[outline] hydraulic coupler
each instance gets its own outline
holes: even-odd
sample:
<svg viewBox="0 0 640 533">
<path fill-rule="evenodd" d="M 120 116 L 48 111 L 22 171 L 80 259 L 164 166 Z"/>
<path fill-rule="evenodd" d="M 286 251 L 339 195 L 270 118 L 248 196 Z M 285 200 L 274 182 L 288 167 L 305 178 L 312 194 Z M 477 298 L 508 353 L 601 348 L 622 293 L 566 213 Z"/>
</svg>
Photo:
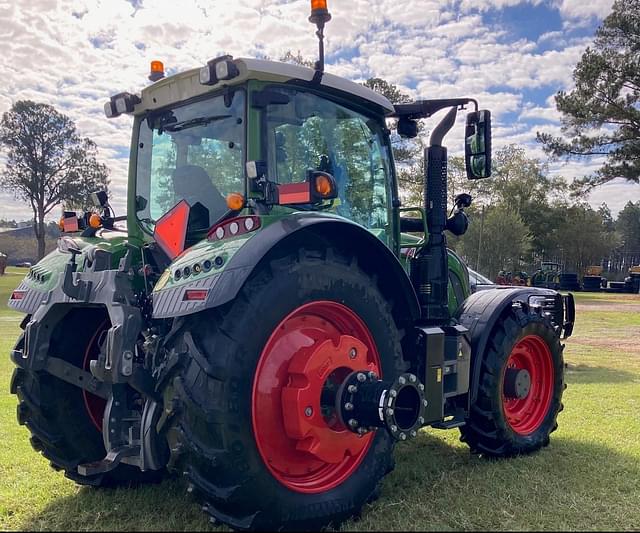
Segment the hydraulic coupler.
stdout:
<svg viewBox="0 0 640 533">
<path fill-rule="evenodd" d="M 407 373 L 401 375 L 393 382 L 380 380 L 374 372 L 365 370 L 350 373 L 339 388 L 336 398 L 336 411 L 345 427 L 356 434 L 363 435 L 378 428 L 385 428 L 393 438 L 400 441 L 415 437 L 419 428 L 425 424 L 424 412 L 427 402 L 424 395 L 424 386 L 415 375 Z"/>
</svg>

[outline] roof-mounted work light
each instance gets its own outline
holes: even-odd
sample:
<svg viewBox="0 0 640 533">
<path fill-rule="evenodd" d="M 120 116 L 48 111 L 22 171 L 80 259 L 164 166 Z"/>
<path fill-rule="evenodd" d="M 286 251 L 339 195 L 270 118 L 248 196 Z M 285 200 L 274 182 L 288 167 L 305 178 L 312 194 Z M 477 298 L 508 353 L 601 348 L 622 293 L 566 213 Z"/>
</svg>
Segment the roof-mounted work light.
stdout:
<svg viewBox="0 0 640 533">
<path fill-rule="evenodd" d="M 123 92 L 111 97 L 109 101 L 104 104 L 104 111 L 107 118 L 113 118 L 126 113 L 131 113 L 134 111 L 135 105 L 141 102 L 140 97 L 126 92 Z"/>
<path fill-rule="evenodd" d="M 233 79 L 239 75 L 239 70 L 237 66 L 233 61 L 232 56 L 228 55 L 210 60 L 205 66 L 200 69 L 199 79 L 202 85 L 214 85 L 220 82 L 220 81 Z"/>
</svg>

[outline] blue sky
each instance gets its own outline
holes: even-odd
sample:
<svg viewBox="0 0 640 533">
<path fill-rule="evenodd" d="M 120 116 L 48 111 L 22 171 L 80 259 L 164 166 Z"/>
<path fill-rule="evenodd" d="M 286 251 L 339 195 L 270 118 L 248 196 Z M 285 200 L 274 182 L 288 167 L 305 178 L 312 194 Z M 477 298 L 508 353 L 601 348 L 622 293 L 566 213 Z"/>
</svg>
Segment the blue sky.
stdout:
<svg viewBox="0 0 640 533">
<path fill-rule="evenodd" d="M 0 113 L 6 111 L 18 99 L 27 98 L 54 105 L 74 119 L 81 133 L 96 140 L 101 158 L 110 168 L 115 208 L 124 212 L 129 140 L 131 121 L 127 116 L 109 122 L 102 114 L 103 103 L 110 95 L 123 91 L 137 92 L 147 84 L 149 60 L 162 59 L 170 73 L 202 65 L 210 58 L 229 52 L 237 57 L 267 56 L 278 59 L 289 49 L 314 59 L 317 45 L 308 19 L 309 0 L 107 0 L 31 0 L 27 2 L 0 3 L 0 48 L 4 57 L 0 65 Z M 377 0 L 329 0 L 333 19 L 326 28 L 328 71 L 358 81 L 377 75 L 394 83 L 415 97 L 432 98 L 473 96 L 493 112 L 495 147 L 516 143 L 526 146 L 531 157 L 547 158 L 535 140 L 536 131 L 559 132 L 560 124 L 552 96 L 559 90 L 571 90 L 571 73 L 585 48 L 591 43 L 596 28 L 610 11 L 610 0 Z M 595 206 L 605 200 L 615 212 L 629 200 L 640 201 L 640 186 L 617 181 L 595 190 L 587 200 Z M 550 171 L 569 180 L 594 172 L 599 161 L 573 161 L 569 163 L 551 162 Z M 0 192 L 0 218 L 29 218 L 29 207 Z M 446 139 L 451 153 L 458 153 L 462 147 L 461 126 Z"/>
</svg>

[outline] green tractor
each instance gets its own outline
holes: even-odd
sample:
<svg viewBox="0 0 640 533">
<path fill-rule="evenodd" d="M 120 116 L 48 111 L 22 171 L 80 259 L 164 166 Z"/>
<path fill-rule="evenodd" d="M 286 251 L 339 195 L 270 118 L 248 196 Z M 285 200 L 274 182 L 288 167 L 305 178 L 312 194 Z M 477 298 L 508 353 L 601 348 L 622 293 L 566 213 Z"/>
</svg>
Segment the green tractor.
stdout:
<svg viewBox="0 0 640 533">
<path fill-rule="evenodd" d="M 468 268 L 446 245 L 445 231 L 463 234 L 470 197 L 460 194 L 453 215 L 447 218 L 447 151 L 442 142 L 461 108 L 475 106 L 466 118 L 466 162 L 470 179 L 490 176 L 490 115 L 469 98 L 426 100 L 396 105 L 366 87 L 323 72 L 322 47 L 316 69 L 253 59 L 215 58 L 200 68 L 165 78 L 157 62 L 152 68 L 152 83 L 138 94 L 119 93 L 104 105 L 108 118 L 126 114 L 133 118 L 127 217 L 115 217 L 104 192 L 93 195 L 99 213 L 66 216 L 58 248 L 34 266 L 10 298 L 9 307 L 24 313 L 23 332 L 10 356 L 16 366 L 10 389 L 18 398 L 18 421 L 30 430 L 32 446 L 76 483 L 97 486 L 139 483 L 177 474 L 211 517 L 236 529 L 315 529 L 350 518 L 378 493 L 381 480 L 394 469 L 394 444 L 417 437 L 422 427 L 457 428 L 472 451 L 497 458 L 529 453 L 547 445 L 555 428 L 564 387 L 561 337 L 570 336 L 575 316 L 572 297 L 533 287 L 499 288 L 470 293 Z M 418 120 L 448 109 L 427 147 L 424 206 L 401 207 L 387 119 L 395 119 L 400 136 L 416 137 Z M 325 2 L 314 1 L 311 20 L 317 24 L 320 42 L 329 17 Z"/>
</svg>

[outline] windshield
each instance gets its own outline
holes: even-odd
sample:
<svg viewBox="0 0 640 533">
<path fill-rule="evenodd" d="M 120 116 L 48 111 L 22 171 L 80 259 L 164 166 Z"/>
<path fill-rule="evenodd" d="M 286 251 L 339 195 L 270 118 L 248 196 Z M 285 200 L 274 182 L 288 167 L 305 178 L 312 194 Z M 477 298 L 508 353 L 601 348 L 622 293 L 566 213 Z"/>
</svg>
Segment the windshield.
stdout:
<svg viewBox="0 0 640 533">
<path fill-rule="evenodd" d="M 244 193 L 244 136 L 245 93 L 240 89 L 226 96 L 221 95 L 171 109 L 148 114 L 140 126 L 138 144 L 136 206 L 138 219 L 150 227 L 181 200 L 186 200 L 192 208 L 189 229 L 207 229 L 227 213 L 226 196 L 234 191 Z"/>
<path fill-rule="evenodd" d="M 288 95 L 288 104 L 270 104 L 267 109 L 266 126 L 266 136 L 269 148 L 269 174 L 281 184 L 304 182 L 309 169 L 325 171 L 333 175 L 338 187 L 338 197 L 328 210 L 357 222 L 367 228 L 388 230 L 389 213 L 387 200 L 390 183 L 390 159 L 381 124 L 366 116 L 312 93 L 286 88 L 277 88 L 278 92 Z"/>
</svg>

